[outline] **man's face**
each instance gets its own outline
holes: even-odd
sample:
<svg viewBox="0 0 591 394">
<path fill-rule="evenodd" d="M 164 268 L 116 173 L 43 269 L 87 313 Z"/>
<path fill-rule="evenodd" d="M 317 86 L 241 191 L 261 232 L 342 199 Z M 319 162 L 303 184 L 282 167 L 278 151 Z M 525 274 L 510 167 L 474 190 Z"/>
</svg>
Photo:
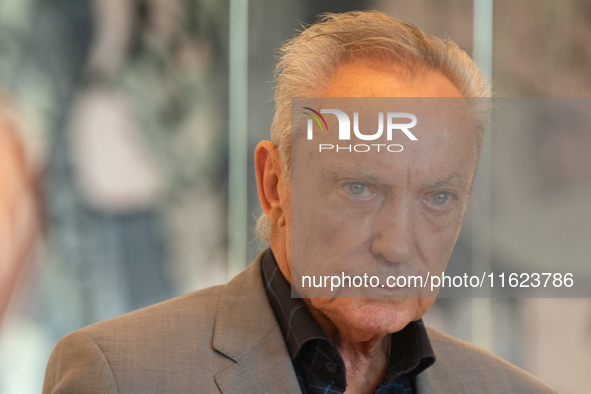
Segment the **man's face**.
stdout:
<svg viewBox="0 0 591 394">
<path fill-rule="evenodd" d="M 424 275 L 428 272 L 439 273 L 444 270 L 457 238 L 477 159 L 477 137 L 467 108 L 457 98 L 452 100 L 430 99 L 436 106 L 425 106 L 427 100 L 416 100 L 412 111 L 421 122 L 413 130 L 420 140 L 412 142 L 401 132 L 388 142 L 384 137 L 371 143 L 398 143 L 404 146 L 404 152 L 367 154 L 329 151 L 318 154 L 318 143 L 323 137 L 315 138 L 316 144 L 311 145 L 303 138 L 293 141 L 293 172 L 291 187 L 291 201 L 284 208 L 286 223 L 281 249 L 287 251 L 285 261 L 278 261 L 285 275 L 293 274 L 292 283 L 300 292 L 301 275 L 375 275 L 384 283 L 388 275 Z M 395 291 L 379 288 L 341 289 L 331 292 L 331 299 L 313 296 L 305 301 L 313 314 L 324 327 L 354 341 L 362 341 L 391 332 L 399 331 L 411 321 L 420 319 L 433 302 L 435 298 L 417 298 L 416 289 L 399 289 Z M 353 63 L 339 69 L 324 97 L 460 97 L 459 91 L 444 77 L 436 72 L 410 79 L 387 69 L 362 63 Z M 351 139 L 344 145 L 368 142 Z M 327 294 L 326 288 L 317 294 Z"/>
</svg>

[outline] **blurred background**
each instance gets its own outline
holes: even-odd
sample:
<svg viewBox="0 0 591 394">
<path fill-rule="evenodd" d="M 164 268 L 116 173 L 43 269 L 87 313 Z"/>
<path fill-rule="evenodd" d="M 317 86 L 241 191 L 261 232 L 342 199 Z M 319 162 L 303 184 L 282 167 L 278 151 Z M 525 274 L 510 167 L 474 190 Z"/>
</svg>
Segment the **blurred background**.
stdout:
<svg viewBox="0 0 591 394">
<path fill-rule="evenodd" d="M 576 97 L 585 112 L 591 105 L 591 1 L 585 0 L 291 0 L 0 0 L 0 394 L 40 393 L 46 361 L 57 340 L 78 328 L 181 294 L 225 282 L 265 248 L 255 238 L 252 230 L 260 212 L 252 162 L 255 145 L 268 137 L 273 112 L 272 93 L 276 49 L 304 23 L 312 23 L 321 12 L 376 9 L 417 25 L 429 34 L 451 39 L 474 57 L 494 83 L 495 97 Z M 531 271 L 540 262 L 557 272 L 567 263 L 580 268 L 581 275 L 591 275 L 591 139 L 588 131 L 530 127 L 515 131 L 492 126 L 474 194 L 450 265 L 468 265 L 498 270 Z M 562 393 L 591 393 L 591 299 L 438 299 L 424 321 L 448 333 L 483 346 L 541 378 Z"/>
</svg>

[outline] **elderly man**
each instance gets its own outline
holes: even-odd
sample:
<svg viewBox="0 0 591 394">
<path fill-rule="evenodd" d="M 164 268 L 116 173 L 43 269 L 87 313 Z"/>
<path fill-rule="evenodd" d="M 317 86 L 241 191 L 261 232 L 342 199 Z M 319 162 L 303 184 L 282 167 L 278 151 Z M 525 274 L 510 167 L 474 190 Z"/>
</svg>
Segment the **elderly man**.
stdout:
<svg viewBox="0 0 591 394">
<path fill-rule="evenodd" d="M 553 391 L 530 375 L 495 356 L 424 326 L 420 319 L 435 299 L 403 286 L 398 289 L 367 289 L 368 293 L 348 293 L 346 287 L 309 293 L 300 281 L 306 269 L 317 267 L 322 274 L 339 267 L 345 273 L 425 273 L 427 269 L 445 267 L 456 240 L 480 150 L 484 125 L 482 109 L 462 98 L 485 96 L 488 92 L 474 63 L 457 46 L 426 35 L 417 29 L 376 11 L 328 15 L 285 45 L 278 69 L 275 116 L 270 141 L 261 142 L 255 152 L 258 191 L 264 214 L 259 223 L 259 235 L 268 239 L 271 247 L 227 285 L 209 288 L 82 329 L 60 340 L 49 362 L 43 393 L 173 393 L 200 392 L 217 393 L 549 393 Z M 379 141 L 404 148 L 363 156 L 328 150 L 336 118 L 323 117 L 316 130 L 309 126 L 308 139 L 292 130 L 292 97 L 314 97 L 329 103 L 334 97 L 419 98 L 412 102 L 397 101 L 410 110 L 392 116 L 411 116 L 421 119 L 420 138 L 408 139 L 411 126 L 395 128 L 388 117 L 388 134 Z M 368 138 L 355 121 L 355 135 L 362 140 Z M 308 106 L 305 113 L 314 114 L 323 114 Z M 325 143 L 326 152 L 318 151 L 318 142 Z M 292 288 L 306 298 L 292 297 Z M 365 114 L 373 108 L 371 104 L 359 112 Z"/>
</svg>

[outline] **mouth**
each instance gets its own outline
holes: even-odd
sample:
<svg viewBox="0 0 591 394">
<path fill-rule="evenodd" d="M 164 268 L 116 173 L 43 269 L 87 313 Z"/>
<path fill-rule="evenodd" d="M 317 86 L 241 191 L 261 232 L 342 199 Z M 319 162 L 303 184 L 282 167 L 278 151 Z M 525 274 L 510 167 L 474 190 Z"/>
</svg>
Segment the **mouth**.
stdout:
<svg viewBox="0 0 591 394">
<path fill-rule="evenodd" d="M 398 286 L 394 287 L 389 287 L 384 285 L 380 285 L 380 286 L 372 288 L 365 289 L 364 293 L 371 294 L 373 298 L 416 298 L 418 290 L 409 286 L 405 286 L 401 287 Z"/>
<path fill-rule="evenodd" d="M 419 296 L 420 290 L 409 286 L 399 287 L 391 287 L 379 285 L 375 287 L 345 288 L 341 288 L 333 294 L 333 298 L 416 298 Z"/>
</svg>

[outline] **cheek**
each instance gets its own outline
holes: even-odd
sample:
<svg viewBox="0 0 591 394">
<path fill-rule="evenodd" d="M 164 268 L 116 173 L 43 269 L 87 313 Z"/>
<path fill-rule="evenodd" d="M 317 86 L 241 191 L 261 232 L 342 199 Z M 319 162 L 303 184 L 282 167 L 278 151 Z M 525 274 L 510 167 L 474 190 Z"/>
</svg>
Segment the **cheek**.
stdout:
<svg viewBox="0 0 591 394">
<path fill-rule="evenodd" d="M 434 217 L 434 216 L 423 212 L 419 221 L 416 237 L 419 247 L 419 251 L 427 260 L 449 258 L 459 234 L 464 210 L 458 207 L 457 212 L 453 212 L 445 216 Z"/>
<path fill-rule="evenodd" d="M 357 213 L 354 215 L 347 211 L 342 209 L 329 198 L 313 195 L 294 196 L 294 202 L 292 228 L 292 238 L 295 252 L 308 254 L 316 260 L 323 261 L 323 256 L 330 256 L 332 260 L 345 257 L 349 253 L 364 244 L 369 236 L 370 222 L 367 217 L 362 216 Z"/>
</svg>

